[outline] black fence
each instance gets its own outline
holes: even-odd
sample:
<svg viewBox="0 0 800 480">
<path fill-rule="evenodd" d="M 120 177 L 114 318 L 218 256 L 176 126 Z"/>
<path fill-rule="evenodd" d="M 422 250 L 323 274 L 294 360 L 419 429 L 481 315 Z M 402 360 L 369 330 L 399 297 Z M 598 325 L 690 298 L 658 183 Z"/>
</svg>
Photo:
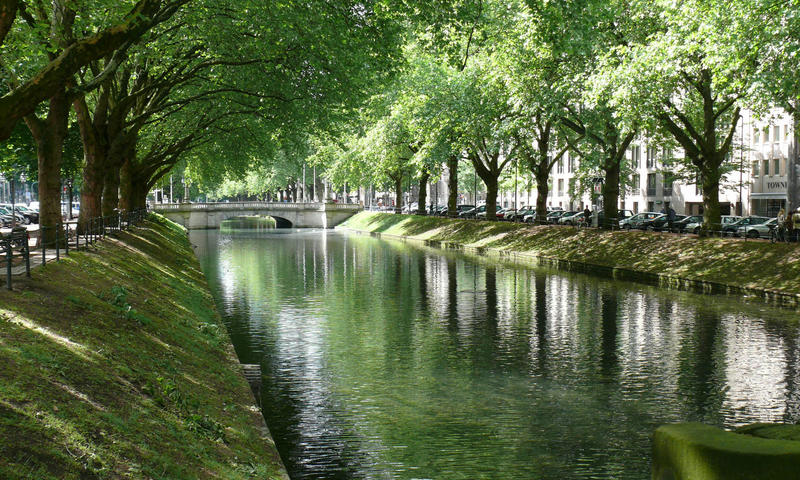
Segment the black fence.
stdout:
<svg viewBox="0 0 800 480">
<path fill-rule="evenodd" d="M 11 290 L 13 272 L 15 268 L 20 268 L 24 263 L 26 276 L 30 277 L 31 257 L 33 253 L 41 253 L 41 265 L 45 265 L 48 260 L 60 260 L 62 254 L 68 256 L 70 252 L 91 247 L 111 233 L 127 230 L 145 220 L 147 215 L 147 209 L 138 209 L 126 212 L 119 212 L 112 215 L 92 218 L 82 222 L 62 222 L 53 226 L 40 226 L 38 233 L 38 245 L 32 248 L 30 244 L 31 237 L 29 231 L 25 229 L 16 229 L 9 234 L 0 236 L 0 252 L 6 263 L 5 267 L 6 275 L 6 288 Z"/>
</svg>

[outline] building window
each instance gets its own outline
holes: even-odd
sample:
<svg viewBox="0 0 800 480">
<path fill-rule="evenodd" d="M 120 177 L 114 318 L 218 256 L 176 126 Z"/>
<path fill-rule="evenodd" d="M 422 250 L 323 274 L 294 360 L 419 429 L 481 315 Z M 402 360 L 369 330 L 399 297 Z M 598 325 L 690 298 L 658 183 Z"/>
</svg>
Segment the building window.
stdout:
<svg viewBox="0 0 800 480">
<path fill-rule="evenodd" d="M 769 176 L 769 160 L 763 160 L 762 163 L 763 170 L 762 173 L 763 176 Z"/>
<path fill-rule="evenodd" d="M 558 196 L 563 196 L 564 190 L 564 179 L 559 179 L 558 182 Z"/>
<path fill-rule="evenodd" d="M 632 163 L 633 167 L 637 169 L 640 168 L 640 163 L 641 151 L 640 146 L 635 146 L 631 148 L 632 156 Z"/>
<path fill-rule="evenodd" d="M 561 174 L 563 171 L 564 164 L 563 163 L 563 158 L 562 158 L 558 160 L 557 165 L 557 173 Z"/>
<path fill-rule="evenodd" d="M 657 150 L 655 147 L 648 147 L 647 150 L 646 160 L 646 164 L 647 168 L 655 168 L 656 164 L 656 160 Z"/>
<path fill-rule="evenodd" d="M 638 202 L 633 202 L 633 212 L 634 214 L 638 213 Z"/>
<path fill-rule="evenodd" d="M 673 192 L 673 174 L 670 172 L 664 172 L 663 187 L 663 196 L 666 197 L 672 196 Z"/>
<path fill-rule="evenodd" d="M 777 125 L 773 127 L 773 141 L 775 142 L 779 142 L 780 140 L 780 126 Z"/>
<path fill-rule="evenodd" d="M 654 203 L 653 201 L 649 201 L 648 204 L 648 211 L 653 212 L 655 209 Z"/>
<path fill-rule="evenodd" d="M 576 169 L 575 160 L 576 160 L 574 156 L 569 156 L 568 154 L 568 171 L 571 173 L 575 171 Z"/>
<path fill-rule="evenodd" d="M 760 132 L 758 128 L 754 128 L 753 131 L 753 143 L 756 144 L 760 143 Z"/>
<path fill-rule="evenodd" d="M 777 176 L 780 175 L 780 159 L 778 158 L 774 158 L 773 161 L 773 175 Z"/>
<path fill-rule="evenodd" d="M 752 164 L 752 176 L 754 177 L 758 177 L 759 175 L 759 163 L 758 161 L 754 161 Z"/>
<path fill-rule="evenodd" d="M 634 172 L 634 174 L 632 180 L 632 186 L 634 190 L 634 194 L 639 194 L 640 192 L 636 191 L 640 189 L 640 178 L 641 178 L 638 172 Z"/>
<path fill-rule="evenodd" d="M 655 173 L 651 173 L 647 175 L 647 195 L 650 196 L 655 196 L 656 194 L 656 175 Z"/>
</svg>

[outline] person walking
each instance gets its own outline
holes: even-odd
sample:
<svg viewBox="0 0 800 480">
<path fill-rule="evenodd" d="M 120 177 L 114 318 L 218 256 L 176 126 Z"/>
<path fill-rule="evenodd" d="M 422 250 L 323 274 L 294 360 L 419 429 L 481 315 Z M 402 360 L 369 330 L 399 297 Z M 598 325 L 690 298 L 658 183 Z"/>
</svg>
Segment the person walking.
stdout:
<svg viewBox="0 0 800 480">
<path fill-rule="evenodd" d="M 591 211 L 588 207 L 588 204 L 583 211 L 584 219 L 584 225 L 588 227 L 588 226 L 592 226 L 590 224 L 591 215 Z"/>
<path fill-rule="evenodd" d="M 668 223 L 668 228 L 671 233 L 673 230 L 673 225 L 676 217 L 676 213 L 674 209 L 670 206 L 666 206 L 666 211 Z"/>
<path fill-rule="evenodd" d="M 792 219 L 792 241 L 798 241 L 798 236 L 800 236 L 800 207 L 798 207 L 795 212 L 792 216 L 791 221 Z"/>
<path fill-rule="evenodd" d="M 782 242 L 785 241 L 786 229 L 787 218 L 786 213 L 784 208 L 781 208 L 777 216 L 776 225 L 776 229 L 777 237 L 778 241 Z"/>
</svg>

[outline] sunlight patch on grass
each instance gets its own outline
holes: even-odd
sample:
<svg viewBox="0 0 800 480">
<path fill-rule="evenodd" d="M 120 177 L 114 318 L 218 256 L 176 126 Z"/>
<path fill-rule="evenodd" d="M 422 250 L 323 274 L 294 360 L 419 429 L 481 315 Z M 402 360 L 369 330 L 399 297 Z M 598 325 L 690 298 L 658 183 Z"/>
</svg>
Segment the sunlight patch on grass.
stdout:
<svg viewBox="0 0 800 480">
<path fill-rule="evenodd" d="M 68 338 L 57 333 L 29 319 L 10 311 L 0 309 L 0 314 L 5 315 L 9 321 L 41 335 L 63 346 L 72 352 L 85 360 L 94 361 L 91 357 L 94 353 L 83 345 L 73 341 Z"/>
</svg>

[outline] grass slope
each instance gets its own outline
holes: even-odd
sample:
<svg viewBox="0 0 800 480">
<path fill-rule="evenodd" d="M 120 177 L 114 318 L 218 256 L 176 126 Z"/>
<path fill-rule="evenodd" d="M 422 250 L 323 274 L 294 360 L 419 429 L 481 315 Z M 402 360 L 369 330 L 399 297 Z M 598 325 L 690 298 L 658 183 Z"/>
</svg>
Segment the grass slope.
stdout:
<svg viewBox="0 0 800 480">
<path fill-rule="evenodd" d="M 421 216 L 361 212 L 343 223 L 341 227 L 354 230 L 400 236 L 450 245 L 493 249 L 503 252 L 514 252 L 533 256 L 581 263 L 594 266 L 626 269 L 667 278 L 682 279 L 792 296 L 796 299 L 800 296 L 800 247 L 796 244 L 772 244 L 765 242 L 726 238 L 703 238 L 637 231 L 617 231 L 613 232 L 550 226 L 533 226 L 503 222 L 480 222 Z"/>
<path fill-rule="evenodd" d="M 16 280 L 16 291 L 0 291 L 0 478 L 63 479 L 120 478 L 186 479 L 288 478 L 245 381 L 198 264 L 182 228 L 156 215 L 144 227 L 101 241 L 94 251 L 73 253 L 66 259 L 34 270 L 31 281 Z"/>
</svg>

